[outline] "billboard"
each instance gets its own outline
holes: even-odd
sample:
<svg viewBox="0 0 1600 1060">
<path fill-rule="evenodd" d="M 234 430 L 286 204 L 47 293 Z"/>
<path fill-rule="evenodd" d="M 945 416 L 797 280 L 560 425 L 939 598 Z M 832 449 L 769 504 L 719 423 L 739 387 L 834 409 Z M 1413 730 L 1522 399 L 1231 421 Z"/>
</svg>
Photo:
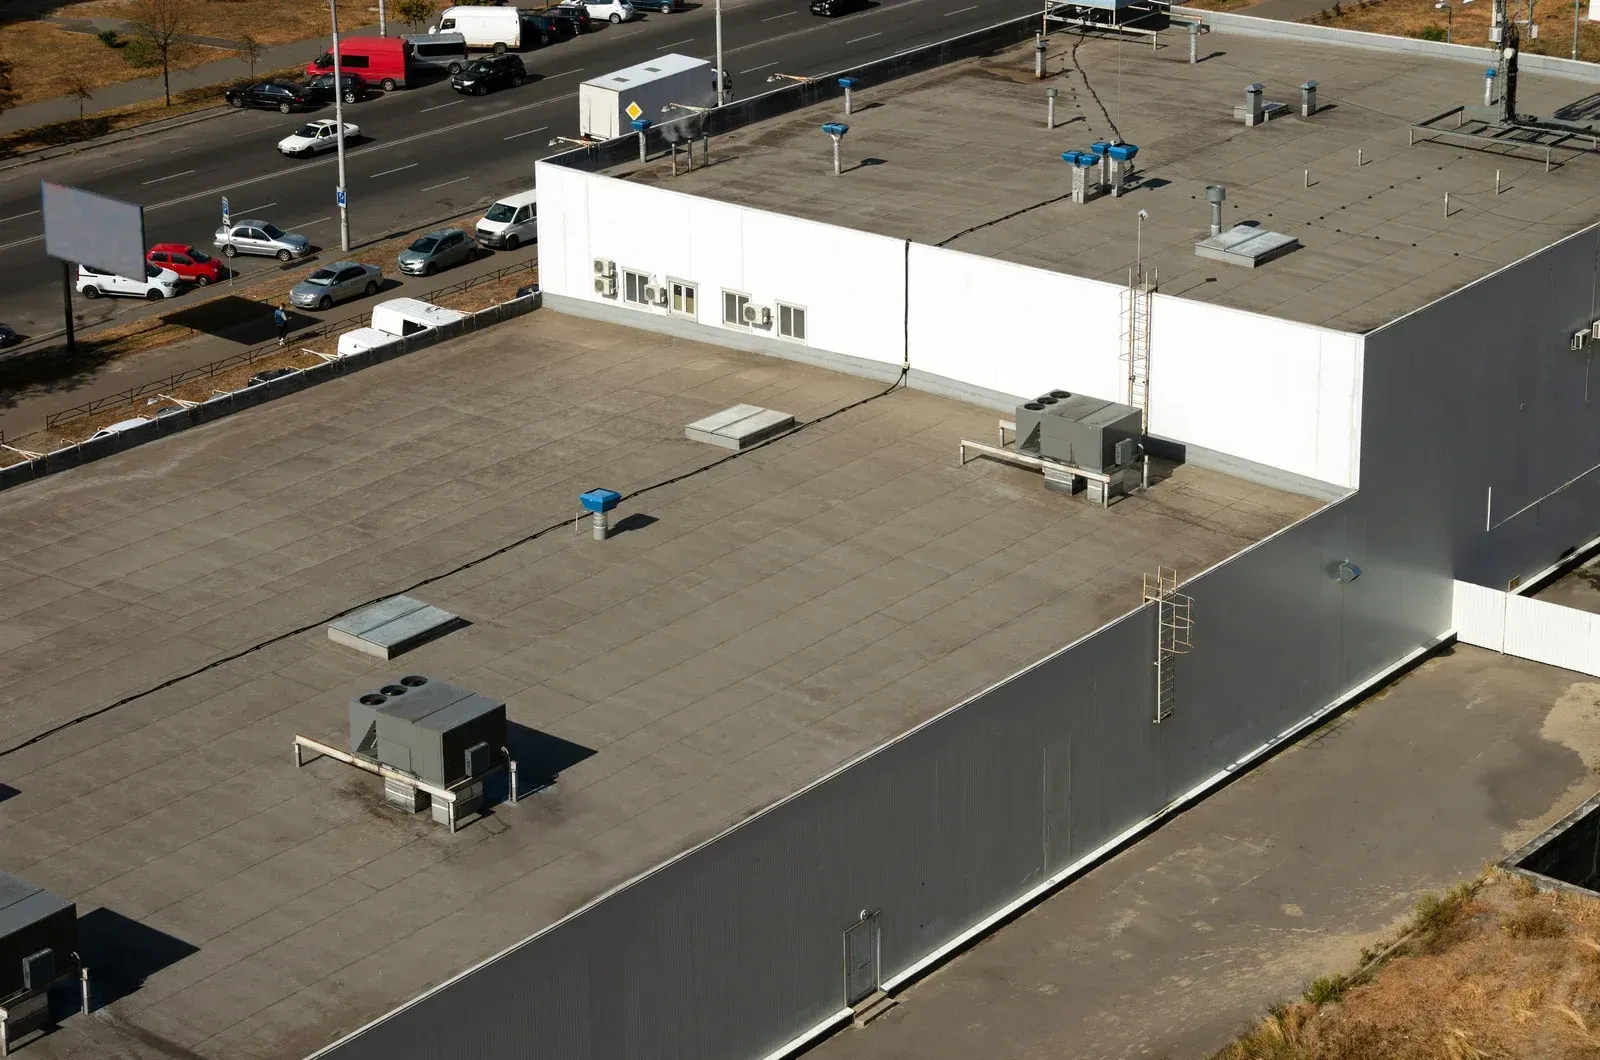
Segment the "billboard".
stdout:
<svg viewBox="0 0 1600 1060">
<path fill-rule="evenodd" d="M 145 273 L 145 246 L 142 207 L 76 188 L 40 181 L 46 253 L 52 257 L 65 261 L 79 263 L 129 278 L 142 278 Z"/>
</svg>

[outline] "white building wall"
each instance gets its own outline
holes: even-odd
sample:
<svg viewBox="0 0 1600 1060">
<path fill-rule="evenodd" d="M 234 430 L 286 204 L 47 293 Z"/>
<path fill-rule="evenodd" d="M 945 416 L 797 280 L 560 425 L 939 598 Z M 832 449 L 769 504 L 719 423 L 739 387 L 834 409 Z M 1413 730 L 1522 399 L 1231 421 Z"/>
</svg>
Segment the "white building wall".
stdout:
<svg viewBox="0 0 1600 1060">
<path fill-rule="evenodd" d="M 593 290 L 592 258 L 615 260 L 618 270 L 635 269 L 662 284 L 673 278 L 694 282 L 700 294 L 696 323 L 722 329 L 722 291 L 739 291 L 776 312 L 778 300 L 806 308 L 808 348 L 889 365 L 900 365 L 908 345 L 913 372 L 1022 400 L 1055 387 L 1111 400 L 1127 400 L 1122 286 L 790 217 L 549 165 L 539 166 L 541 285 L 546 293 L 664 317 L 670 311 L 599 297 Z M 1357 486 L 1362 340 L 1357 336 L 1158 294 L 1154 303 L 1151 337 L 1151 434 L 1342 487 Z M 773 328 L 741 332 L 778 340 L 776 319 Z"/>
</svg>

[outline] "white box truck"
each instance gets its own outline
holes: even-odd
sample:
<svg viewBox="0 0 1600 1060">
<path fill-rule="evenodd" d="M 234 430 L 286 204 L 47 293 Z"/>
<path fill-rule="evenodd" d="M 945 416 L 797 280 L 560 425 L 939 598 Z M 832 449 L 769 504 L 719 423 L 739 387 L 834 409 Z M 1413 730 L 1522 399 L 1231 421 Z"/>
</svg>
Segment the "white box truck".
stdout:
<svg viewBox="0 0 1600 1060">
<path fill-rule="evenodd" d="M 337 352 L 340 357 L 346 356 L 390 343 L 398 338 L 464 319 L 466 314 L 458 311 L 436 306 L 413 298 L 400 297 L 383 302 L 373 307 L 371 325 L 353 330 L 340 335 Z"/>
<path fill-rule="evenodd" d="M 437 23 L 429 27 L 428 34 L 462 34 L 467 49 L 492 50 L 499 53 L 522 50 L 538 37 L 538 28 L 525 19 L 519 8 L 509 6 L 451 6 L 440 12 Z"/>
<path fill-rule="evenodd" d="M 713 66 L 705 60 L 669 53 L 640 64 L 583 82 L 579 88 L 580 131 L 583 136 L 610 139 L 633 133 L 632 121 L 639 117 L 658 125 L 690 116 L 694 111 L 676 109 L 663 112 L 671 103 L 697 108 L 709 108 L 716 102 Z"/>
</svg>

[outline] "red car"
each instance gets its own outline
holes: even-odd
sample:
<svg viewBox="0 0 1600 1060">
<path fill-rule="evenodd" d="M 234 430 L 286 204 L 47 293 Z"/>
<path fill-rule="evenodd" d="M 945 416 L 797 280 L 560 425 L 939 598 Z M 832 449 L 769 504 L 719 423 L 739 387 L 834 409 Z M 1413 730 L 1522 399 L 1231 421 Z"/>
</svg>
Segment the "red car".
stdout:
<svg viewBox="0 0 1600 1060">
<path fill-rule="evenodd" d="M 188 244 L 160 243 L 151 248 L 147 255 L 147 261 L 159 267 L 170 269 L 178 274 L 181 280 L 201 286 L 206 286 L 223 278 L 223 265 L 219 260 Z"/>
</svg>

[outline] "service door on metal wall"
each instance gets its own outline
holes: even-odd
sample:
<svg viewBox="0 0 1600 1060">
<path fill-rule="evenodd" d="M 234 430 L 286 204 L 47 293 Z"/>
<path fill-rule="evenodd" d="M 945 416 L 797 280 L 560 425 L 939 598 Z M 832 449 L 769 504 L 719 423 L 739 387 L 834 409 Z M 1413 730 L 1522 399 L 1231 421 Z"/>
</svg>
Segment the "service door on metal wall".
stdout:
<svg viewBox="0 0 1600 1060">
<path fill-rule="evenodd" d="M 847 1006 L 853 1006 L 879 989 L 879 942 L 877 912 L 863 912 L 861 920 L 844 932 L 845 1002 Z"/>
</svg>

